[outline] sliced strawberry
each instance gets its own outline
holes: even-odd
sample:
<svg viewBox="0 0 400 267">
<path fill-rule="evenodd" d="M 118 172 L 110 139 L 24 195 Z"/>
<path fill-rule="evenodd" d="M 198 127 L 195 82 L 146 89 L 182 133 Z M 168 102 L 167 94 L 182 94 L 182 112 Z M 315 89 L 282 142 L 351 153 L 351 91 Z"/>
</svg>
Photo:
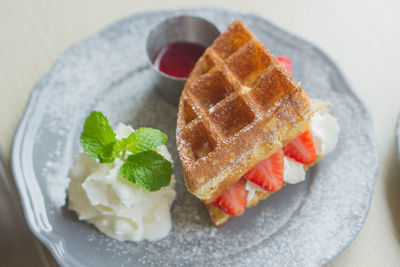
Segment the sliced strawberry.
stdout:
<svg viewBox="0 0 400 267">
<path fill-rule="evenodd" d="M 247 196 L 248 192 L 245 190 L 245 186 L 246 182 L 244 179 L 240 179 L 240 180 L 228 189 L 214 202 L 212 204 L 220 209 L 225 212 L 233 216 L 238 216 L 242 215 L 246 208 L 247 202 Z"/>
<path fill-rule="evenodd" d="M 278 62 L 285 67 L 286 70 L 291 74 L 292 74 L 292 66 L 290 58 L 283 56 L 279 56 L 281 57 L 277 57 Z"/>
<path fill-rule="evenodd" d="M 273 192 L 278 191 L 282 187 L 284 179 L 283 174 L 284 167 L 283 152 L 284 151 L 280 150 L 268 158 L 260 162 L 254 167 L 244 175 L 245 178 L 258 185 L 268 191 Z"/>
<path fill-rule="evenodd" d="M 304 164 L 311 164 L 315 161 L 316 157 L 316 153 L 315 146 L 314 146 L 312 133 L 310 129 L 308 129 L 302 134 L 297 137 L 287 145 L 284 148 L 284 154 L 289 157 L 292 158 L 297 161 Z"/>
</svg>

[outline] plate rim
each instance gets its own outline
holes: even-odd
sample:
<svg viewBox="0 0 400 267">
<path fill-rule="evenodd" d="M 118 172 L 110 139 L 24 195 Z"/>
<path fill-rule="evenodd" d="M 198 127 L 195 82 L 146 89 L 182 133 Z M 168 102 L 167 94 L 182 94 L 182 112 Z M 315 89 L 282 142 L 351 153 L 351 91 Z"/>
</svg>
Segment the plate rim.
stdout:
<svg viewBox="0 0 400 267">
<path fill-rule="evenodd" d="M 42 76 L 34 86 L 32 90 L 21 119 L 15 132 L 11 149 L 11 168 L 14 182 L 18 192 L 18 196 L 28 227 L 35 237 L 41 241 L 50 252 L 53 257 L 60 266 L 84 266 L 83 263 L 76 261 L 74 257 L 64 257 L 58 253 L 53 241 L 52 235 L 42 231 L 31 217 L 29 209 L 31 205 L 32 201 L 29 196 L 26 186 L 29 182 L 27 178 L 23 173 L 22 169 L 21 151 L 24 137 L 29 125 L 29 119 L 35 111 L 39 97 L 43 92 L 45 87 L 41 85 L 46 83 L 56 72 L 57 68 L 63 61 L 64 57 L 68 56 L 75 47 L 90 41 L 115 26 L 133 18 L 152 15 L 162 15 L 189 14 L 193 12 L 208 11 L 226 12 L 243 16 L 250 17 L 268 24 L 274 29 L 290 37 L 296 42 L 301 42 L 303 46 L 308 46 L 322 58 L 329 65 L 336 76 L 340 79 L 342 84 L 345 85 L 346 92 L 359 102 L 359 106 L 364 110 L 364 115 L 367 120 L 368 130 L 366 134 L 370 139 L 376 161 L 373 167 L 374 170 L 371 191 L 369 195 L 367 206 L 359 223 L 354 227 L 356 230 L 354 234 L 341 249 L 332 255 L 325 255 L 318 264 L 323 264 L 334 258 L 350 245 L 360 231 L 365 222 L 371 206 L 372 198 L 381 161 L 378 151 L 377 142 L 373 132 L 373 124 L 371 112 L 357 92 L 353 88 L 336 63 L 321 48 L 296 34 L 292 33 L 270 21 L 261 15 L 247 12 L 242 12 L 220 7 L 203 6 L 194 8 L 164 9 L 154 10 L 136 13 L 124 17 L 110 24 L 99 31 L 70 46 L 63 52 L 59 56 L 48 72 Z M 400 158 L 400 115 L 397 122 L 397 145 Z"/>
</svg>

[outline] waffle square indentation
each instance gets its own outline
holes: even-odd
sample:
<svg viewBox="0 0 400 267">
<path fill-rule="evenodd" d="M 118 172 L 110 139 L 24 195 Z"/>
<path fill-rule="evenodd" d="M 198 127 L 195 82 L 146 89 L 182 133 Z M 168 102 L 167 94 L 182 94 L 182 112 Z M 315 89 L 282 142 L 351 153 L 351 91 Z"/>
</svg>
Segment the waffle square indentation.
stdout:
<svg viewBox="0 0 400 267">
<path fill-rule="evenodd" d="M 285 95 L 289 94 L 293 87 L 291 83 L 284 74 L 275 67 L 271 65 L 268 69 L 263 72 L 255 82 L 252 90 L 250 90 L 250 94 L 254 101 L 264 110 L 270 110 L 275 104 L 278 101 Z"/>
<path fill-rule="evenodd" d="M 228 137 L 240 131 L 240 130 L 254 121 L 255 115 L 249 107 L 241 97 L 236 97 L 232 99 L 221 104 L 224 104 L 215 109 L 215 110 L 210 117 L 213 123 L 219 126 L 224 135 Z"/>
<path fill-rule="evenodd" d="M 203 77 L 191 87 L 190 86 L 189 90 L 201 103 L 203 107 L 207 110 L 217 103 L 219 102 L 232 92 L 232 88 L 230 84 L 226 79 L 223 74 L 219 71 L 212 71 Z"/>
<path fill-rule="evenodd" d="M 219 38 L 217 38 L 213 45 L 213 47 L 220 57 L 224 59 L 227 58 L 244 45 L 253 37 L 250 32 L 240 24 L 231 24 L 227 31 L 221 34 Z"/>
<path fill-rule="evenodd" d="M 187 99 L 184 99 L 183 102 L 183 111 L 184 119 L 183 117 L 185 124 L 191 123 L 190 122 L 197 117 L 196 113 L 194 111 L 192 106 Z"/>
<path fill-rule="evenodd" d="M 271 64 L 271 58 L 267 54 L 265 49 L 257 43 L 251 42 L 239 50 L 230 58 L 229 58 L 227 63 L 228 67 L 231 71 L 238 79 L 243 85 L 247 86 L 251 86 L 257 78 L 257 76 Z"/>
<path fill-rule="evenodd" d="M 216 145 L 215 141 L 207 130 L 202 122 L 197 120 L 195 120 L 185 128 L 182 137 L 184 140 L 187 147 L 187 154 L 195 161 L 201 158 L 206 156 L 215 149 Z"/>
<path fill-rule="evenodd" d="M 199 67 L 194 68 L 192 76 L 200 76 L 207 73 L 215 66 L 215 62 L 213 58 L 208 54 L 207 53 L 203 55 L 196 64 Z"/>
</svg>

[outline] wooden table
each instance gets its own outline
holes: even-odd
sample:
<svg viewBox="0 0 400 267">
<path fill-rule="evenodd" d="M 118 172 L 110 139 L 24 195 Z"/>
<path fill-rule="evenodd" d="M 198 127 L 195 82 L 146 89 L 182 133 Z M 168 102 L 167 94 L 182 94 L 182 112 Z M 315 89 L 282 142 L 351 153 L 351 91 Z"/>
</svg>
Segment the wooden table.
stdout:
<svg viewBox="0 0 400 267">
<path fill-rule="evenodd" d="M 375 133 L 381 155 L 381 165 L 369 214 L 365 224 L 358 236 L 340 255 L 326 265 L 329 266 L 400 266 L 400 175 L 396 153 L 394 132 L 396 119 L 400 108 L 400 76 L 399 72 L 400 52 L 400 1 L 393 0 L 369 1 L 348 1 L 344 0 L 330 1 L 307 0 L 299 1 L 245 0 L 247 1 L 220 0 L 220 6 L 246 12 L 256 13 L 320 46 L 342 69 L 345 75 L 372 112 Z M 75 43 L 91 35 L 111 23 L 131 14 L 148 10 L 211 5 L 216 1 L 157 1 L 93 0 L 88 1 L 72 0 L 67 1 L 39 0 L 26 1 L 18 0 L 0 0 L 0 143 L 8 160 L 12 139 L 34 84 L 48 71 L 63 51 Z M 20 213 L 11 196 L 5 193 L 5 187 L 2 182 L 0 204 L 0 245 L 1 265 L 7 266 L 22 265 L 37 266 L 56 265 L 44 257 L 40 257 L 44 248 L 37 246 L 22 222 Z"/>
</svg>

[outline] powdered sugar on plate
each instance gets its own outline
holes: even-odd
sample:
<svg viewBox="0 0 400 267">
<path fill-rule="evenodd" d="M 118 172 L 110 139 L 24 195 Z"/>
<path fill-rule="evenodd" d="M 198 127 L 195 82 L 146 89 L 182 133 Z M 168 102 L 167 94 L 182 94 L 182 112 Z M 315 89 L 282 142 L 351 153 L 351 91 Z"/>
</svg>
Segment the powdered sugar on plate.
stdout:
<svg viewBox="0 0 400 267">
<path fill-rule="evenodd" d="M 350 89 L 337 69 L 327 57 L 315 47 L 285 32 L 256 16 L 245 15 L 212 8 L 145 13 L 130 17 L 110 26 L 100 33 L 76 45 L 63 54 L 52 70 L 36 85 L 26 113 L 17 132 L 13 149 L 13 169 L 28 223 L 34 233 L 50 250 L 61 265 L 70 266 L 122 266 L 126 265 L 175 266 L 183 265 L 244 266 L 254 265 L 285 266 L 301 265 L 314 266 L 320 265 L 339 253 L 354 237 L 361 228 L 368 210 L 379 160 L 371 129 L 370 116 L 363 105 Z M 177 107 L 171 105 L 156 93 L 152 70 L 145 59 L 145 38 L 150 29 L 166 17 L 181 14 L 189 14 L 203 17 L 213 22 L 222 30 L 235 19 L 241 18 L 261 41 L 276 55 L 286 55 L 292 59 L 294 76 L 311 97 L 320 98 L 332 102 L 330 110 L 337 119 L 341 129 L 338 147 L 317 165 L 309 170 L 306 181 L 296 185 L 290 185 L 219 229 L 213 227 L 202 204 L 186 190 L 183 180 L 183 175 L 176 149 L 175 134 Z M 173 229 L 167 237 L 157 242 L 120 242 L 104 236 L 87 223 L 78 221 L 74 213 L 67 210 L 65 190 L 68 184 L 66 176 L 76 154 L 80 151 L 79 138 L 85 117 L 94 109 L 102 111 L 109 117 L 113 127 L 120 121 L 135 127 L 146 126 L 160 129 L 169 136 L 167 145 L 173 157 L 177 196 L 172 209 Z"/>
</svg>

